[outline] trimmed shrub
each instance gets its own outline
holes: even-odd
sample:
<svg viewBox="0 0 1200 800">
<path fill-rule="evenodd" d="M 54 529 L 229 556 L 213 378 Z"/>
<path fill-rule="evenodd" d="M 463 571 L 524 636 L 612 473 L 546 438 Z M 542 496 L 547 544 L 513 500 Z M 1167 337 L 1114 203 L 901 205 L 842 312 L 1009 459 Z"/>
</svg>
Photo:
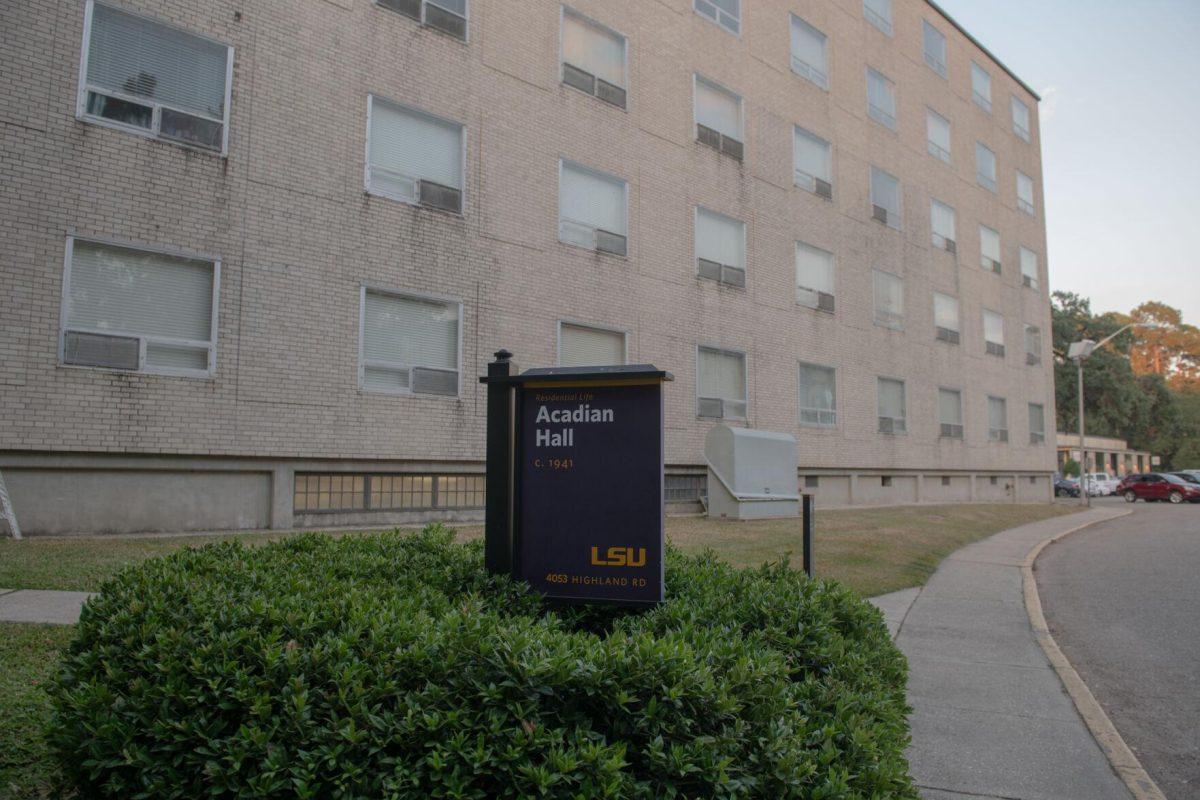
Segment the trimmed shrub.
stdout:
<svg viewBox="0 0 1200 800">
<path fill-rule="evenodd" d="M 433 525 L 420 534 L 341 538 L 307 534 L 256 549 L 225 542 L 146 562 L 117 575 L 86 608 L 53 692 L 56 714 L 49 736 L 69 779 L 86 797 L 167 798 L 916 798 L 902 753 L 907 741 L 904 664 L 875 609 L 836 583 L 809 580 L 782 564 L 741 571 L 708 556 L 667 555 L 667 602 L 650 611 L 552 606 L 518 582 L 485 574 L 480 543 L 455 545 L 451 531 Z"/>
</svg>

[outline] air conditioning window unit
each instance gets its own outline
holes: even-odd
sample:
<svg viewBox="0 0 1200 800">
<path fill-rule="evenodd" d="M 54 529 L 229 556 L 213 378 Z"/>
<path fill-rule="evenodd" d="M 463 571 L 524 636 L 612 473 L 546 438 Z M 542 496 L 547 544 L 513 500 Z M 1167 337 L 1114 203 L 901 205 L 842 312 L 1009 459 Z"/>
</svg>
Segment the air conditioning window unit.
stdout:
<svg viewBox="0 0 1200 800">
<path fill-rule="evenodd" d="M 814 178 L 815 186 L 815 193 L 819 196 L 830 201 L 832 198 L 832 184 L 819 178 Z"/>
<path fill-rule="evenodd" d="M 626 108 L 627 94 L 625 89 L 600 79 L 596 80 L 596 97 L 603 101 L 623 109 Z"/>
<path fill-rule="evenodd" d="M 939 326 L 936 329 L 936 339 L 952 344 L 956 345 L 960 343 L 960 334 L 958 331 Z"/>
<path fill-rule="evenodd" d="M 1033 366 L 1041 364 L 1041 358 L 1039 355 L 1032 353 L 1026 353 L 1026 365 Z"/>
<path fill-rule="evenodd" d="M 941 423 L 940 428 L 940 434 L 942 438 L 962 439 L 964 431 L 963 426 L 959 424 L 953 424 Z"/>
<path fill-rule="evenodd" d="M 377 0 L 378 4 L 383 7 L 402 14 L 420 22 L 421 20 L 421 10 L 422 0 Z"/>
<path fill-rule="evenodd" d="M 698 399 L 698 416 L 702 417 L 717 418 L 724 418 L 724 401 L 719 398 L 706 398 L 702 397 Z"/>
<path fill-rule="evenodd" d="M 952 239 L 946 239 L 943 246 L 946 251 L 952 254 L 956 254 L 956 242 Z"/>
<path fill-rule="evenodd" d="M 726 265 L 722 265 L 721 274 L 721 282 L 734 287 L 744 288 L 746 284 L 745 270 L 740 268 Z"/>
<path fill-rule="evenodd" d="M 738 140 L 726 136 L 722 136 L 720 150 L 723 154 L 728 155 L 740 161 L 743 160 L 744 150 L 743 144 Z"/>
<path fill-rule="evenodd" d="M 1034 284 L 1032 276 L 1026 275 L 1022 275 L 1022 282 L 1023 286 L 1028 288 L 1032 288 Z"/>
<path fill-rule="evenodd" d="M 717 281 L 721 280 L 721 264 L 707 259 L 698 258 L 698 276 Z"/>
<path fill-rule="evenodd" d="M 418 194 L 420 205 L 458 213 L 462 211 L 461 204 L 462 196 L 460 190 L 421 179 L 418 183 Z"/>
<path fill-rule="evenodd" d="M 135 371 L 140 368 L 140 340 L 134 337 L 67 331 L 64 341 L 63 364 Z"/>
<path fill-rule="evenodd" d="M 701 124 L 697 123 L 697 140 L 701 143 L 714 149 L 723 154 L 728 155 L 740 161 L 744 158 L 743 145 L 740 141 L 724 135 L 715 130 Z"/>
<path fill-rule="evenodd" d="M 433 28 L 450 35 L 460 40 L 466 40 L 466 18 L 442 8 L 430 2 L 425 3 L 425 24 Z"/>
<path fill-rule="evenodd" d="M 449 396 L 458 395 L 458 371 L 418 367 L 411 369 L 411 391 L 415 393 Z"/>
<path fill-rule="evenodd" d="M 1008 440 L 1008 431 L 1005 429 L 989 429 L 989 437 L 991 441 L 994 441 L 1006 443 Z"/>
<path fill-rule="evenodd" d="M 817 293 L 818 298 L 817 307 L 818 310 L 830 313 L 834 313 L 835 309 L 835 298 L 833 294 L 822 292 Z"/>
<path fill-rule="evenodd" d="M 894 418 L 882 416 L 878 418 L 878 426 L 881 433 L 891 434 L 896 432 L 895 427 L 895 422 Z"/>
<path fill-rule="evenodd" d="M 884 224 L 888 224 L 888 213 L 887 209 L 878 205 L 873 205 L 873 219 L 874 219 Z"/>
<path fill-rule="evenodd" d="M 1045 442 L 1045 437 L 1043 433 L 1032 432 L 1030 435 L 1030 444 L 1041 444 Z"/>
<path fill-rule="evenodd" d="M 563 63 L 563 82 L 567 85 L 585 92 L 589 94 L 594 94 L 596 81 L 595 77 L 591 74 L 568 63 Z"/>
<path fill-rule="evenodd" d="M 1003 357 L 1005 354 L 1005 345 L 989 341 L 988 340 L 985 344 L 986 354 Z"/>
<path fill-rule="evenodd" d="M 595 246 L 598 251 L 624 256 L 627 254 L 627 238 L 622 235 L 598 229 L 595 232 L 596 245 Z"/>
</svg>

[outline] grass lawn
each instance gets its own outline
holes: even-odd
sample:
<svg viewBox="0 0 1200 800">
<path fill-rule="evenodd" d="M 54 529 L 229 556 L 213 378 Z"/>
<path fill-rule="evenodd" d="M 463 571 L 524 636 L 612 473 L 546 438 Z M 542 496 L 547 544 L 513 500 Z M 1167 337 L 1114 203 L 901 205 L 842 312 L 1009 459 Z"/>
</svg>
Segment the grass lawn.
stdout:
<svg viewBox="0 0 1200 800">
<path fill-rule="evenodd" d="M 839 580 L 866 597 L 923 584 L 944 557 L 960 547 L 1004 529 L 1078 510 L 1074 505 L 1003 505 L 928 506 L 818 511 L 815 538 L 817 574 Z M 59 652 L 73 635 L 73 627 L 0 623 L 0 798 L 11 800 L 58 797 L 53 784 L 56 772 L 40 734 L 50 711 L 42 685 L 54 671 Z M 237 536 L 243 542 L 260 545 L 295 533 L 253 533 L 214 536 L 128 537 L 0 540 L 0 587 L 93 590 L 122 567 L 187 546 L 196 546 Z M 691 517 L 667 519 L 667 536 L 677 547 L 692 553 L 711 548 L 735 566 L 753 566 L 791 554 L 793 566 L 800 568 L 800 528 L 798 519 L 732 523 Z M 465 526 L 458 531 L 462 540 L 482 536 L 481 526 Z M 349 530 L 334 535 L 365 535 Z"/>
</svg>

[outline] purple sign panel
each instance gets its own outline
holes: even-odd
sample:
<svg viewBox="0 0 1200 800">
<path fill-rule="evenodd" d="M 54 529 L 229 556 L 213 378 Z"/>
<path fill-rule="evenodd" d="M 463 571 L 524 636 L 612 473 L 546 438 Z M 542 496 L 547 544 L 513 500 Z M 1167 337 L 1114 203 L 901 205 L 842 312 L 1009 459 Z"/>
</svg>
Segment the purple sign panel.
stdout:
<svg viewBox="0 0 1200 800">
<path fill-rule="evenodd" d="M 527 384 L 520 389 L 517 458 L 517 576 L 547 596 L 564 599 L 651 604 L 663 599 L 663 443 L 661 382 L 595 381 L 576 386 L 557 384 Z"/>
</svg>

